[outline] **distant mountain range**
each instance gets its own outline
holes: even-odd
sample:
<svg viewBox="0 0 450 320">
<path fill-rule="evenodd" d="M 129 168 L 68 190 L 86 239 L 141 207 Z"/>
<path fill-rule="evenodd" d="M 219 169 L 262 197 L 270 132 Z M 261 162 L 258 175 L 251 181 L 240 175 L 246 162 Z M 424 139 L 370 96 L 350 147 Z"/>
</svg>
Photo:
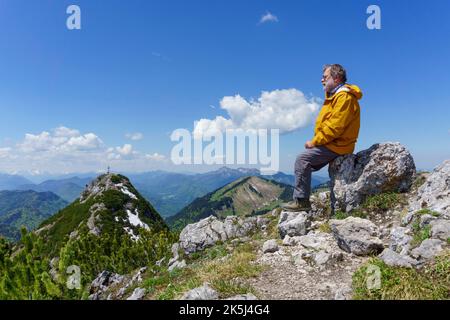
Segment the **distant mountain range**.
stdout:
<svg viewBox="0 0 450 320">
<path fill-rule="evenodd" d="M 295 176 L 286 174 L 280 172 L 274 175 L 268 176 L 262 176 L 259 170 L 242 168 L 238 169 L 232 169 L 224 167 L 215 171 L 198 174 L 186 174 L 157 171 L 140 174 L 128 174 L 128 176 L 135 186 L 143 196 L 153 204 L 163 217 L 168 217 L 174 215 L 197 198 L 224 186 L 240 178 L 250 176 L 258 176 L 268 180 L 272 180 L 292 186 L 294 186 Z M 312 177 L 312 187 L 326 182 L 328 178 L 317 176 Z"/>
<path fill-rule="evenodd" d="M 16 189 L 21 190 L 33 190 L 39 192 L 52 192 L 68 202 L 71 202 L 78 198 L 80 194 L 85 187 L 92 179 L 92 177 L 86 178 L 72 177 L 59 180 L 48 180 L 43 182 L 39 184 L 26 184 L 18 186 Z"/>
<path fill-rule="evenodd" d="M 197 198 L 205 195 L 225 185 L 242 177 L 249 176 L 260 176 L 266 179 L 272 180 L 293 186 L 295 179 L 293 175 L 289 175 L 281 172 L 271 176 L 261 176 L 259 170 L 242 168 L 238 169 L 233 169 L 224 167 L 217 170 L 205 173 L 198 174 L 178 173 L 162 171 L 153 171 L 144 173 L 132 174 L 127 174 L 130 180 L 143 197 L 152 203 L 158 211 L 163 217 L 168 217 L 174 215 Z M 0 177 L 0 190 L 32 190 L 38 192 L 52 192 L 68 202 L 72 202 L 77 199 L 85 187 L 94 179 L 95 175 L 89 176 L 88 174 L 72 177 L 64 176 L 60 179 L 54 179 L 45 181 L 38 184 L 34 184 L 29 180 L 20 176 L 3 174 Z M 312 182 L 312 186 L 314 187 L 327 181 L 329 179 L 322 177 L 313 175 Z"/>
<path fill-rule="evenodd" d="M 29 230 L 33 230 L 43 221 L 56 213 L 61 209 L 67 206 L 67 202 L 51 192 L 37 192 L 30 190 L 25 191 L 0 191 L 0 235 L 10 240 L 14 241 L 20 239 L 20 230 L 21 226 L 25 226 Z"/>
<path fill-rule="evenodd" d="M 18 175 L 2 174 L 0 172 L 0 190 L 15 190 L 22 185 L 31 184 L 33 183 L 29 180 L 23 177 Z"/>
<path fill-rule="evenodd" d="M 177 214 L 166 219 L 167 223 L 175 229 L 181 229 L 188 224 L 198 221 L 212 215 L 223 218 L 230 215 L 247 216 L 263 214 L 277 207 L 282 203 L 292 199 L 293 190 L 292 186 L 275 181 L 256 176 L 251 176 L 238 179 L 202 197 L 196 199 Z"/>
</svg>

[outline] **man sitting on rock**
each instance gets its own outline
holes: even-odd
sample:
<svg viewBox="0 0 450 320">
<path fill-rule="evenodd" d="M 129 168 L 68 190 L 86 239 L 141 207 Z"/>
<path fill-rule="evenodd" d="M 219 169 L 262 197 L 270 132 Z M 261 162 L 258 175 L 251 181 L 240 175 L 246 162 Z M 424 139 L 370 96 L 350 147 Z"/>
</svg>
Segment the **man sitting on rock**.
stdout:
<svg viewBox="0 0 450 320">
<path fill-rule="evenodd" d="M 315 134 L 313 140 L 305 142 L 305 151 L 297 157 L 295 164 L 295 187 L 293 196 L 294 201 L 284 204 L 282 208 L 289 211 L 310 211 L 311 207 L 309 199 L 311 191 L 311 179 L 312 171 L 317 171 L 321 169 L 332 161 L 338 156 L 353 153 L 359 132 L 360 124 L 360 108 L 358 100 L 362 98 L 362 91 L 355 85 L 346 84 L 347 79 L 345 70 L 340 64 L 333 64 L 331 65 L 325 65 L 323 69 L 323 75 L 321 81 L 326 95 L 324 104 L 316 121 Z"/>
</svg>

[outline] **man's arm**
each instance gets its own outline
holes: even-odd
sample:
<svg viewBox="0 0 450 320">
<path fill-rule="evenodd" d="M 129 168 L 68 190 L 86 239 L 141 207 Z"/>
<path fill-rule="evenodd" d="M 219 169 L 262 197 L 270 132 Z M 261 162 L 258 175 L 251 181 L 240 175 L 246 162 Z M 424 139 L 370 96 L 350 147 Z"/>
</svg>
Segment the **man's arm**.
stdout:
<svg viewBox="0 0 450 320">
<path fill-rule="evenodd" d="M 354 103 L 352 100 L 353 98 L 348 94 L 343 94 L 338 97 L 335 105 L 332 111 L 332 115 L 326 120 L 321 124 L 321 126 L 311 142 L 315 146 L 321 145 L 325 145 L 342 135 L 344 131 L 350 122 L 354 119 L 355 113 L 353 107 Z"/>
</svg>

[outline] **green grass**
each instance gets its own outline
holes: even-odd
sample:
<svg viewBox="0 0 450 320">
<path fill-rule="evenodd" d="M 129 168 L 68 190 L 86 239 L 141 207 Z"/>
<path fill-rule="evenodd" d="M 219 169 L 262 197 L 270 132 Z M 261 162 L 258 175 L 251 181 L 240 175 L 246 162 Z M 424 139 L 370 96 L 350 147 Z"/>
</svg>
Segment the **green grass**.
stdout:
<svg viewBox="0 0 450 320">
<path fill-rule="evenodd" d="M 393 208 L 398 204 L 404 202 L 404 196 L 398 193 L 392 192 L 386 192 L 388 193 L 383 193 L 371 196 L 366 199 L 362 206 L 362 208 L 366 209 L 370 211 L 386 211 Z"/>
<path fill-rule="evenodd" d="M 441 215 L 438 212 L 430 210 L 431 209 L 422 209 L 418 211 L 417 210 L 416 215 L 423 215 L 427 214 L 435 217 L 439 217 Z"/>
<path fill-rule="evenodd" d="M 430 238 L 431 236 L 431 226 L 427 225 L 422 228 L 420 227 L 420 223 L 419 221 L 415 221 L 412 226 L 413 235 L 413 239 L 411 240 L 410 244 L 412 248 L 419 246 L 422 242 L 423 241 Z"/>
<path fill-rule="evenodd" d="M 224 256 L 225 252 L 224 244 L 220 244 L 217 248 L 211 248 L 196 260 L 189 264 L 185 269 L 170 271 L 156 268 L 152 277 L 144 281 L 144 287 L 148 290 L 150 299 L 166 300 L 170 300 L 178 298 L 185 292 L 197 287 L 202 286 L 205 282 L 209 283 L 211 287 L 218 291 L 220 298 L 226 298 L 237 294 L 254 293 L 253 289 L 249 286 L 236 281 L 237 278 L 244 279 L 256 276 L 262 271 L 262 267 L 253 263 L 256 258 L 255 247 L 250 243 L 245 243 L 240 245 L 224 260 L 218 260 L 218 258 Z"/>
<path fill-rule="evenodd" d="M 373 258 L 365 265 L 356 271 L 353 276 L 353 298 L 359 300 L 438 300 L 450 298 L 450 252 L 448 251 L 429 264 L 418 270 L 410 268 L 390 267 L 378 258 Z M 381 285 L 379 288 L 369 289 L 367 285 L 369 279 L 373 274 L 367 273 L 369 265 L 372 265 L 379 269 L 381 277 Z"/>
<path fill-rule="evenodd" d="M 331 233 L 332 231 L 330 226 L 329 223 L 326 222 L 322 223 L 319 227 L 319 231 L 325 233 Z"/>
<path fill-rule="evenodd" d="M 228 253 L 228 251 L 223 243 L 216 243 L 215 247 L 208 248 L 203 251 L 199 251 L 194 253 L 187 257 L 188 263 L 191 262 L 198 260 L 206 260 L 204 259 L 212 260 L 218 258 L 225 257 Z"/>
</svg>

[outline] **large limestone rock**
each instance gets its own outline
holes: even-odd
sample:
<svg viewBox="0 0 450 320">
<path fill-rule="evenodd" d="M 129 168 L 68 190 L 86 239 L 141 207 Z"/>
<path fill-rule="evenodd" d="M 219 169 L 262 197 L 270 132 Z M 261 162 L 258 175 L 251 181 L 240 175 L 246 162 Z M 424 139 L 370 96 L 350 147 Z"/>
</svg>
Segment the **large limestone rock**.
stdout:
<svg viewBox="0 0 450 320">
<path fill-rule="evenodd" d="M 244 219 L 236 216 L 231 216 L 222 221 L 213 216 L 211 216 L 198 222 L 185 227 L 180 234 L 179 243 L 180 248 L 183 249 L 186 254 L 190 254 L 199 251 L 203 250 L 214 245 L 221 240 L 223 242 L 231 239 L 243 237 L 249 234 L 259 226 L 263 226 L 262 220 L 256 217 L 252 217 Z"/>
<path fill-rule="evenodd" d="M 421 209 L 426 208 L 439 213 L 448 219 L 450 219 L 450 160 L 446 160 L 442 164 L 435 168 L 431 174 L 427 178 L 424 184 L 418 189 L 417 196 L 410 201 L 409 209 L 410 215 L 415 212 Z"/>
<path fill-rule="evenodd" d="M 330 220 L 330 225 L 334 236 L 337 241 L 340 248 L 349 253 L 362 256 L 381 252 L 384 248 L 382 241 L 379 238 L 379 230 L 377 226 L 369 220 L 353 217 L 349 217 L 344 220 Z"/>
<path fill-rule="evenodd" d="M 399 143 L 387 142 L 373 145 L 371 148 L 358 153 L 339 157 L 330 164 L 329 170 L 331 181 L 332 192 L 331 197 L 332 206 L 335 210 L 339 210 L 348 212 L 362 204 L 367 197 L 373 195 L 385 192 L 405 192 L 409 190 L 415 177 L 416 170 L 413 158 L 406 148 Z"/>
<path fill-rule="evenodd" d="M 311 225 L 311 219 L 310 215 L 306 212 L 294 212 L 282 211 L 279 218 L 278 227 L 279 232 L 282 239 L 284 239 L 286 235 L 290 236 L 290 237 L 306 235 L 308 232 Z"/>
</svg>

